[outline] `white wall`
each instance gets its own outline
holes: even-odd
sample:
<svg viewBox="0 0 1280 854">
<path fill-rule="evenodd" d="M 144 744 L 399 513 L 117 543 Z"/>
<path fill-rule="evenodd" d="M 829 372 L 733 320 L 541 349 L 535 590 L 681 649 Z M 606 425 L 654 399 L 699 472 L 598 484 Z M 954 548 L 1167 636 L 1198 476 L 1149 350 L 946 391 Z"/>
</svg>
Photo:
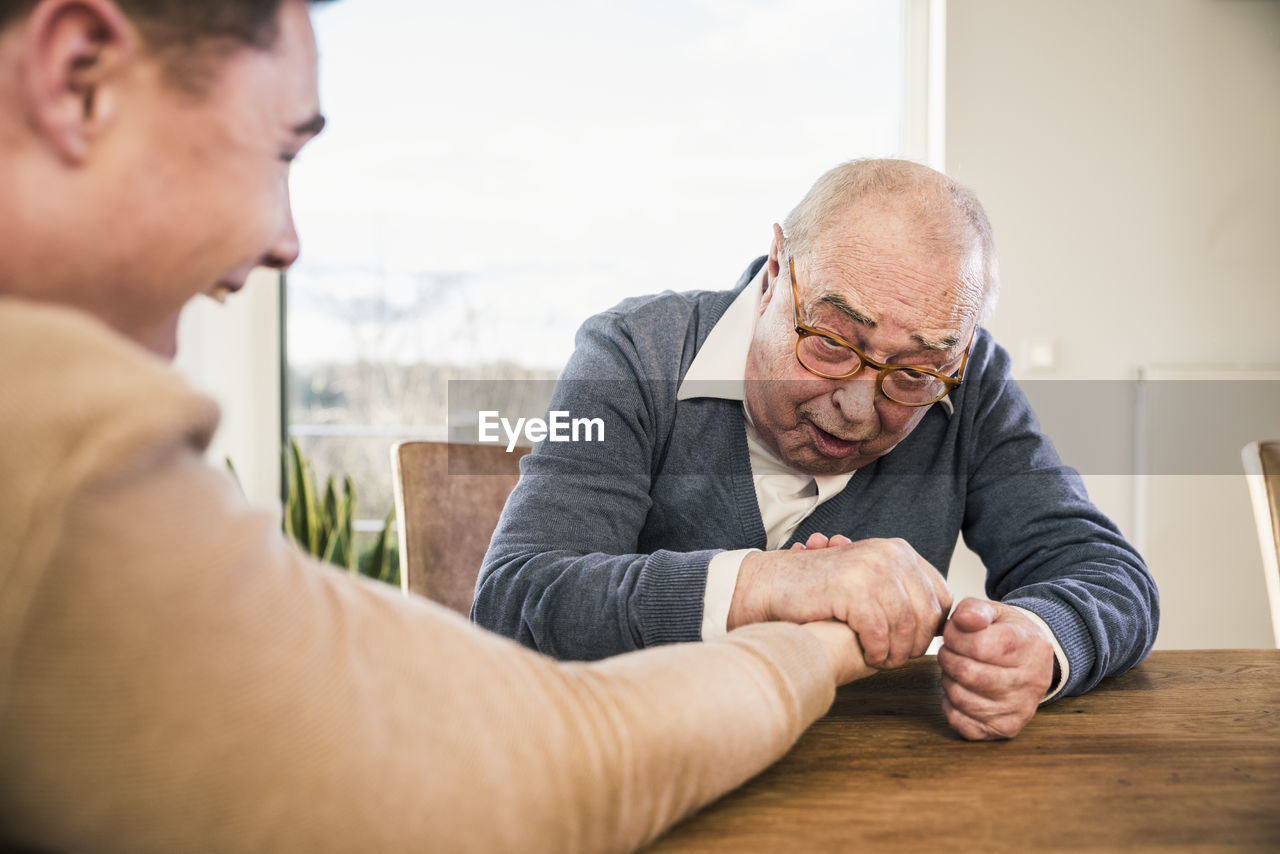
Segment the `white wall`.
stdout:
<svg viewBox="0 0 1280 854">
<path fill-rule="evenodd" d="M 230 457 L 248 498 L 257 506 L 280 508 L 280 425 L 279 272 L 265 269 L 254 272 L 241 292 L 230 297 L 224 306 L 203 298 L 195 299 L 184 311 L 179 328 L 179 349 L 174 365 L 197 388 L 214 398 L 221 405 L 222 421 L 206 459 L 219 465 Z"/>
<path fill-rule="evenodd" d="M 1020 378 L 1129 380 L 1144 366 L 1280 365 L 1280 58 L 1280 3 L 1269 0 L 1078 0 L 1056 3 L 1019 0 L 952 0 L 947 9 L 946 169 L 976 191 L 992 217 L 1001 256 L 1004 293 L 991 328 L 1014 355 Z M 1094 499 L 1142 546 L 1161 587 L 1164 612 L 1159 647 L 1271 646 L 1262 575 L 1243 477 L 1222 476 L 1087 476 Z M 1056 364 L 1033 371 L 1026 358 L 1033 344 L 1051 345 Z M 963 585 L 975 584 L 975 567 L 968 557 L 957 566 Z M 1117 442 L 1133 440 L 1132 427 L 1116 428 Z M 1280 437 L 1279 410 L 1273 434 Z"/>
</svg>

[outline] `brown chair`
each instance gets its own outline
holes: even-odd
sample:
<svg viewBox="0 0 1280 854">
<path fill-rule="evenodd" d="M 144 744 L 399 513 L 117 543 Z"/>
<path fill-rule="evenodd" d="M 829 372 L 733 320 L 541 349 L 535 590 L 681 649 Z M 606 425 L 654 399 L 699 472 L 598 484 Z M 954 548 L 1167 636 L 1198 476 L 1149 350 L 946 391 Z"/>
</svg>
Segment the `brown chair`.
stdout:
<svg viewBox="0 0 1280 854">
<path fill-rule="evenodd" d="M 1276 646 L 1280 648 L 1280 440 L 1252 442 L 1244 447 L 1242 455 L 1252 501 L 1270 602 L 1273 630 Z"/>
<path fill-rule="evenodd" d="M 397 517 L 399 521 L 399 558 L 402 589 L 428 598 L 467 616 L 470 612 L 478 571 L 507 498 L 519 479 L 518 461 L 531 448 L 517 448 L 508 454 L 504 445 L 471 445 L 440 442 L 412 441 L 396 444 L 391 451 Z"/>
</svg>

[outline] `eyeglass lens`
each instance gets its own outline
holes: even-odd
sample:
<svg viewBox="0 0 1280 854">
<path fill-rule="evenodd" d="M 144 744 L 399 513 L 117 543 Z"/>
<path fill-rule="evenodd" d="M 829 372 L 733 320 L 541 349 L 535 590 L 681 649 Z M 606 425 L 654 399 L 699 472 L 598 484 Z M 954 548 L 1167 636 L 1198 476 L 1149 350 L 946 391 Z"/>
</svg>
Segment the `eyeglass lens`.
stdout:
<svg viewBox="0 0 1280 854">
<path fill-rule="evenodd" d="M 857 354 L 844 345 L 820 335 L 806 335 L 799 343 L 798 355 L 803 366 L 814 373 L 834 379 L 846 378 L 855 374 L 861 369 L 863 363 Z M 944 396 L 947 390 L 946 384 L 939 378 L 907 368 L 891 368 L 884 372 L 881 387 L 886 396 L 897 402 L 909 404 L 921 404 L 934 401 Z"/>
</svg>

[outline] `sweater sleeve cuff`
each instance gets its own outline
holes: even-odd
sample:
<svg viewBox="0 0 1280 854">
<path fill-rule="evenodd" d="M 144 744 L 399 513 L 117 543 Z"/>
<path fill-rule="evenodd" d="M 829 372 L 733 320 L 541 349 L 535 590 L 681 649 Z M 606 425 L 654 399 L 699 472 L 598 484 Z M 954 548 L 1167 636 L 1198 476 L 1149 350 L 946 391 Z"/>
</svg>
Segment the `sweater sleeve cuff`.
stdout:
<svg viewBox="0 0 1280 854">
<path fill-rule="evenodd" d="M 720 638 L 727 634 L 727 621 L 740 569 L 745 556 L 759 549 L 741 549 L 722 552 L 714 556 L 709 563 L 704 597 L 703 618 L 701 628 L 701 636 L 704 641 Z"/>
<path fill-rule="evenodd" d="M 1074 610 L 1062 603 L 1053 599 L 1028 596 L 1005 600 L 1004 604 L 1018 607 L 1039 618 L 1048 628 L 1055 640 L 1055 656 L 1059 656 L 1062 677 L 1045 701 L 1076 693 L 1077 689 L 1084 684 L 1095 666 L 1096 654 L 1093 641 L 1084 622 Z"/>
<path fill-rule="evenodd" d="M 708 564 L 721 550 L 707 550 L 691 552 L 660 550 L 651 554 L 637 584 L 635 602 L 641 646 L 700 641 L 703 618 L 703 598 L 707 584 Z"/>
</svg>

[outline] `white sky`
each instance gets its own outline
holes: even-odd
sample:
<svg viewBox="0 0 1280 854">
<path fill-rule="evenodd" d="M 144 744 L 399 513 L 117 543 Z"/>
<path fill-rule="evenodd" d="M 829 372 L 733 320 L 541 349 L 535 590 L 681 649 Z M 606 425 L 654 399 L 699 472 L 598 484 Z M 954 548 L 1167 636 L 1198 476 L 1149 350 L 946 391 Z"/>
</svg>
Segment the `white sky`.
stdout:
<svg viewBox="0 0 1280 854">
<path fill-rule="evenodd" d="M 296 363 L 363 358 L 471 362 L 508 358 L 539 367 L 557 367 L 570 354 L 573 331 L 585 317 L 632 293 L 730 287 L 748 262 L 767 249 L 772 222 L 780 220 L 822 171 L 853 156 L 900 154 L 902 87 L 902 14 L 899 0 L 652 0 L 641 5 L 589 0 L 480 0 L 466 4 L 410 0 L 362 0 L 316 7 L 313 15 L 320 43 L 323 108 L 331 123 L 294 166 L 292 190 L 304 255 L 291 276 L 290 359 Z"/>
</svg>

